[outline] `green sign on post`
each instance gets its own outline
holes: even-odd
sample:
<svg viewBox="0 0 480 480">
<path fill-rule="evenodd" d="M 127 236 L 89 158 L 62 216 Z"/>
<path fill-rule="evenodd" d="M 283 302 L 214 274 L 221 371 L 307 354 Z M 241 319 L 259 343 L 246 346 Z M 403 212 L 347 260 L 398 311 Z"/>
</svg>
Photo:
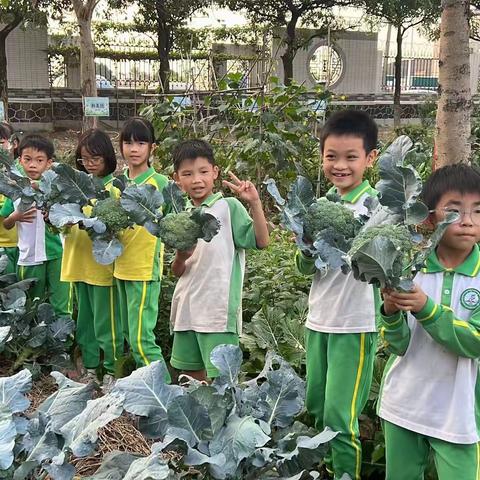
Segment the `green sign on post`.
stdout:
<svg viewBox="0 0 480 480">
<path fill-rule="evenodd" d="M 84 116 L 92 116 L 99 117 L 104 116 L 108 117 L 110 115 L 109 106 L 109 97 L 84 97 Z"/>
</svg>

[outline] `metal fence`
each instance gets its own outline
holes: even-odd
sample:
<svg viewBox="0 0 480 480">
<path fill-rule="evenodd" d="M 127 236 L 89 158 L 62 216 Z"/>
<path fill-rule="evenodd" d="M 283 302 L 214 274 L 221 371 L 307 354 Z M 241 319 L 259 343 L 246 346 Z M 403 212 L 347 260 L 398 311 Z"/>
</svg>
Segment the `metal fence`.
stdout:
<svg viewBox="0 0 480 480">
<path fill-rule="evenodd" d="M 421 92 L 436 91 L 438 87 L 438 79 L 439 71 L 438 58 L 433 57 L 411 56 L 402 57 L 401 80 L 401 90 L 404 92 Z M 395 68 L 395 56 L 383 56 L 382 73 L 382 90 L 388 92 L 394 90 Z"/>
</svg>

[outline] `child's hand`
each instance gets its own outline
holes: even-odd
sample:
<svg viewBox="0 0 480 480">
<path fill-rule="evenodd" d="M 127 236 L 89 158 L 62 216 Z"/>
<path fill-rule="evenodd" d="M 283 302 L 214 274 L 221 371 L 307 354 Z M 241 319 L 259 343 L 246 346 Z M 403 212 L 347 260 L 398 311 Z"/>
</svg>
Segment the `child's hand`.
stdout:
<svg viewBox="0 0 480 480">
<path fill-rule="evenodd" d="M 390 316 L 399 311 L 399 309 L 397 308 L 391 295 L 392 291 L 391 289 L 381 289 L 381 291 L 383 299 L 383 309 L 386 316 Z"/>
<path fill-rule="evenodd" d="M 387 301 L 393 305 L 396 310 L 391 313 L 400 310 L 408 312 L 417 313 L 424 307 L 428 299 L 427 295 L 423 291 L 418 285 L 415 285 L 411 292 L 400 292 L 392 290 L 387 293 L 383 292 L 384 296 L 384 300 L 387 296 Z M 387 309 L 384 302 L 384 309 L 387 314 Z"/>
<path fill-rule="evenodd" d="M 180 261 L 184 262 L 189 258 L 191 257 L 195 250 L 195 245 L 192 249 L 188 250 L 177 250 L 176 254 L 176 258 Z"/>
<path fill-rule="evenodd" d="M 234 172 L 229 172 L 229 174 L 234 183 L 225 180 L 221 183 L 225 186 L 228 186 L 232 192 L 236 194 L 240 199 L 245 201 L 250 205 L 258 202 L 260 198 L 257 190 L 255 186 L 252 182 L 248 181 L 241 180 L 232 173 Z"/>
<path fill-rule="evenodd" d="M 37 208 L 33 207 L 24 212 L 19 211 L 21 210 L 17 210 L 13 213 L 14 217 L 15 222 L 32 223 L 33 223 L 36 218 L 37 214 Z"/>
</svg>

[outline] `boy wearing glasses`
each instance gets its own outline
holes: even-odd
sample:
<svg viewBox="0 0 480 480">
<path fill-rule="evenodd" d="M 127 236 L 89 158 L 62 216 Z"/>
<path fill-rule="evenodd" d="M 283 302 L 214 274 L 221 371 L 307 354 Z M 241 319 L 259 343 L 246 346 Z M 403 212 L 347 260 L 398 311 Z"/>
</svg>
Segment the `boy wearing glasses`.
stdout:
<svg viewBox="0 0 480 480">
<path fill-rule="evenodd" d="M 415 288 L 409 293 L 383 290 L 382 323 L 381 334 L 392 354 L 384 373 L 378 409 L 379 416 L 383 419 L 386 449 L 386 480 L 410 480 L 423 478 L 430 452 L 433 452 L 439 480 L 475 480 L 480 478 L 480 463 L 478 407 L 480 406 L 478 364 L 480 353 L 480 253 L 477 243 L 480 239 L 480 169 L 462 164 L 444 167 L 434 172 L 424 186 L 423 199 L 431 211 L 429 222 L 433 226 L 442 221 L 448 212 L 456 212 L 459 219 L 449 225 L 436 249 L 427 260 L 424 269 L 415 277 Z"/>
<path fill-rule="evenodd" d="M 0 212 L 0 216 L 4 217 L 4 227 L 11 230 L 16 224 L 18 231 L 18 240 L 19 256 L 17 268 L 17 276 L 19 280 L 31 278 L 37 279 L 36 283 L 29 290 L 29 295 L 33 298 L 48 299 L 57 314 L 62 315 L 70 315 L 70 283 L 60 282 L 60 275 L 62 259 L 62 245 L 59 235 L 52 233 L 45 224 L 42 212 L 33 205 L 29 210 L 23 211 L 19 209 L 19 200 L 14 203 L 11 199 L 7 199 Z M 23 169 L 25 175 L 29 177 L 33 185 L 37 184 L 43 173 L 51 167 L 54 154 L 54 147 L 51 141 L 41 135 L 28 135 L 23 138 L 19 146 L 19 163 Z"/>
</svg>

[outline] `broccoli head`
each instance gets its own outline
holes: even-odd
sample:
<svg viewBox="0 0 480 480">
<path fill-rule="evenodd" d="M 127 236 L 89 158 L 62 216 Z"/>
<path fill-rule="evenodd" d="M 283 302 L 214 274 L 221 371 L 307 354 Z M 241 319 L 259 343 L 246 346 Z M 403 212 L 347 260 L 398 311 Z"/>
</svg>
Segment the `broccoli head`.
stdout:
<svg viewBox="0 0 480 480">
<path fill-rule="evenodd" d="M 113 198 L 110 197 L 96 202 L 92 211 L 92 217 L 97 217 L 100 221 L 106 225 L 107 231 L 113 233 L 117 233 L 132 226 L 132 223 L 128 215 L 128 212 L 122 207 L 119 199 Z"/>
<path fill-rule="evenodd" d="M 383 224 L 366 228 L 355 237 L 348 255 L 351 260 L 352 267 L 355 277 L 382 286 L 397 288 L 401 283 L 402 278 L 413 257 L 418 244 L 413 241 L 411 232 L 406 225 Z"/>
<path fill-rule="evenodd" d="M 201 209 L 196 209 L 191 211 L 185 211 L 178 213 L 172 213 L 168 214 L 160 220 L 159 226 L 160 230 L 160 237 L 167 246 L 180 250 L 191 250 L 200 238 L 208 242 L 215 236 L 220 227 L 218 220 L 213 215 L 206 213 Z"/>
<path fill-rule="evenodd" d="M 357 225 L 357 220 L 355 219 L 354 212 L 340 203 L 333 202 L 325 198 L 320 198 L 309 206 L 304 218 L 304 229 L 306 237 L 311 241 L 315 240 L 316 235 L 323 230 L 330 229 L 336 233 L 343 236 L 347 239 L 353 238 Z"/>
</svg>

